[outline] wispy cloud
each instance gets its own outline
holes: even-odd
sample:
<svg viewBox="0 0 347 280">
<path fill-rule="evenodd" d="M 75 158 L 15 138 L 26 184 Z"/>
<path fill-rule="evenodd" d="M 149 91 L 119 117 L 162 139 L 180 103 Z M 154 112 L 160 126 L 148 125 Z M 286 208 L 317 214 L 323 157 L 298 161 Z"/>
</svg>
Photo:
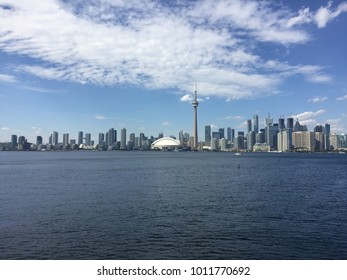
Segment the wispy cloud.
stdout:
<svg viewBox="0 0 347 280">
<path fill-rule="evenodd" d="M 100 120 L 106 120 L 107 118 L 101 115 L 97 114 L 94 116 L 95 119 Z"/>
<path fill-rule="evenodd" d="M 163 126 L 167 126 L 171 124 L 167 121 L 166 121 L 162 123 Z"/>
<path fill-rule="evenodd" d="M 308 102 L 318 103 L 326 101 L 328 98 L 329 97 L 313 97 L 309 99 L 308 98 Z"/>
<path fill-rule="evenodd" d="M 184 93 L 191 92 L 191 81 L 196 81 L 201 89 L 199 96 L 215 96 L 233 99 L 251 98 L 275 92 L 277 87 L 288 77 L 295 75 L 302 75 L 312 82 L 330 82 L 332 77 L 323 73 L 323 68 L 316 65 L 290 65 L 284 62 L 271 65 L 255 54 L 249 43 L 267 42 L 276 45 L 288 45 L 305 43 L 311 39 L 310 34 L 302 28 L 303 24 L 316 22 L 320 28 L 346 10 L 346 4 L 342 3 L 334 10 L 331 5 L 320 9 L 316 14 L 305 8 L 296 13 L 279 4 L 275 6 L 269 1 L 214 0 L 184 1 L 166 4 L 160 1 L 149 0 L 139 4 L 135 0 L 123 1 L 93 0 L 61 1 L 45 0 L 33 5 L 27 1 L 13 0 L 6 8 L 0 7 L 0 49 L 5 52 L 18 54 L 37 59 L 39 63 L 30 65 L 18 65 L 15 70 L 20 71 L 43 78 L 106 85 L 125 84 L 140 85 L 151 89 L 172 88 Z M 0 75 L 0 81 L 15 82 L 15 77 L 6 75 Z M 184 95 L 181 100 L 188 101 L 189 96 Z"/>
<path fill-rule="evenodd" d="M 1 127 L 2 132 L 3 131 L 7 131 L 11 129 L 8 127 Z"/>
<path fill-rule="evenodd" d="M 347 100 L 347 95 L 342 96 L 335 99 L 339 101 L 346 100 Z"/>
<path fill-rule="evenodd" d="M 315 120 L 311 118 L 313 118 L 319 116 L 325 113 L 327 111 L 323 109 L 321 109 L 319 110 L 314 112 L 312 111 L 307 111 L 293 116 L 294 118 L 299 120 L 300 122 L 304 122 L 304 121 L 312 123 L 313 122 L 315 122 Z"/>
<path fill-rule="evenodd" d="M 18 82 L 16 78 L 14 76 L 5 74 L 0 74 L 0 82 L 13 83 L 14 83 Z"/>
</svg>

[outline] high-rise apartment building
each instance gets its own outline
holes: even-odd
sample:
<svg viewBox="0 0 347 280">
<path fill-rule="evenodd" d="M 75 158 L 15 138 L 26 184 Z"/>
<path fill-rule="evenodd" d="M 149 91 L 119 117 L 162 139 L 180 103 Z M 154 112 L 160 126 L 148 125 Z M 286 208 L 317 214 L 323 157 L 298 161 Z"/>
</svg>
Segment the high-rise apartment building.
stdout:
<svg viewBox="0 0 347 280">
<path fill-rule="evenodd" d="M 36 145 L 42 145 L 43 144 L 43 140 L 42 136 L 37 136 L 36 139 Z"/>
<path fill-rule="evenodd" d="M 78 134 L 78 145 L 79 145 L 83 144 L 83 133 L 81 130 Z"/>
<path fill-rule="evenodd" d="M 85 145 L 87 146 L 91 146 L 92 145 L 91 140 L 91 134 L 90 133 L 86 133 L 85 136 Z"/>
<path fill-rule="evenodd" d="M 325 150 L 330 150 L 330 124 L 325 124 L 325 130 L 324 128 L 325 136 Z"/>
<path fill-rule="evenodd" d="M 66 133 L 64 134 L 63 135 L 63 146 L 65 146 L 69 144 L 69 135 L 70 134 Z"/>
<path fill-rule="evenodd" d="M 294 149 L 298 150 L 302 150 L 309 151 L 313 152 L 315 148 L 315 137 L 314 132 L 304 131 L 294 131 L 292 135 L 292 140 L 294 148 Z"/>
<path fill-rule="evenodd" d="M 120 149 L 122 150 L 126 150 L 127 146 L 126 148 L 126 130 L 127 129 L 123 128 L 121 130 L 121 138 Z"/>
<path fill-rule="evenodd" d="M 211 125 L 206 125 L 205 128 L 205 145 L 207 146 L 211 146 Z"/>
<path fill-rule="evenodd" d="M 11 149 L 16 149 L 18 144 L 17 137 L 17 135 L 11 135 Z"/>
<path fill-rule="evenodd" d="M 230 142 L 232 141 L 232 131 L 230 127 L 227 127 L 227 141 Z"/>
<path fill-rule="evenodd" d="M 59 142 L 58 141 L 58 132 L 54 131 L 52 134 L 52 144 L 53 146 L 57 146 Z"/>
</svg>

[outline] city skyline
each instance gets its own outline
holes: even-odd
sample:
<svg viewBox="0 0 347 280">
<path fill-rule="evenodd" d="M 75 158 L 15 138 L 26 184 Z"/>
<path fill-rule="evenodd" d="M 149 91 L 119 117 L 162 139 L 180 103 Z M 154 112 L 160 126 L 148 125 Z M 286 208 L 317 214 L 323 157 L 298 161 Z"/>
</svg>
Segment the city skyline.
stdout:
<svg viewBox="0 0 347 280">
<path fill-rule="evenodd" d="M 80 131 L 91 134 L 94 141 L 98 141 L 98 133 L 107 131 L 112 127 L 120 132 L 124 126 L 128 133 L 156 135 L 163 131 L 164 136 L 176 135 L 181 130 L 193 135 L 192 106 L 195 81 L 199 91 L 198 139 L 204 139 L 204 126 L 209 123 L 217 132 L 219 128 L 233 127 L 237 131 L 247 131 L 247 118 L 258 115 L 261 128 L 269 111 L 274 120 L 290 116 L 312 129 L 318 124 L 331 124 L 331 133 L 347 133 L 347 105 L 346 59 L 347 40 L 344 35 L 347 24 L 347 1 L 316 1 L 304 4 L 300 1 L 216 1 L 209 0 L 188 2 L 177 2 L 147 1 L 140 6 L 134 1 L 77 1 L 73 3 L 58 1 L 37 1 L 37 5 L 15 0 L 10 3 L 0 1 L 0 105 L 0 142 L 8 142 L 12 134 L 24 135 L 33 143 L 38 135 L 46 139 L 54 131 L 76 135 Z"/>
</svg>

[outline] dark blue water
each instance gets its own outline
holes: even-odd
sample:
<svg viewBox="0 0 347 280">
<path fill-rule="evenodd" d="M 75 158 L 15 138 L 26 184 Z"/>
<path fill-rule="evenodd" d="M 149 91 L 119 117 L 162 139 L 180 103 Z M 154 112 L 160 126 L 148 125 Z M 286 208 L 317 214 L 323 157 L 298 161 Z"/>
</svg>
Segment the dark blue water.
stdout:
<svg viewBox="0 0 347 280">
<path fill-rule="evenodd" d="M 347 155 L 335 154 L 244 154 L 238 157 L 231 153 L 117 152 L 0 152 L 0 259 L 347 259 Z"/>
</svg>

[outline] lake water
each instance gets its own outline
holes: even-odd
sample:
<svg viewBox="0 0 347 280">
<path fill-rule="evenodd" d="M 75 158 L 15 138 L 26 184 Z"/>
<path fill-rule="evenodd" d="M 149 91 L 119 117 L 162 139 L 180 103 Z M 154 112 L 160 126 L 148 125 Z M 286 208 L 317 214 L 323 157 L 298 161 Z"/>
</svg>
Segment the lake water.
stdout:
<svg viewBox="0 0 347 280">
<path fill-rule="evenodd" d="M 337 154 L 322 154 L 246 153 L 236 157 L 233 153 L 176 152 L 0 152 L 0 259 L 347 259 L 347 155 Z"/>
</svg>

